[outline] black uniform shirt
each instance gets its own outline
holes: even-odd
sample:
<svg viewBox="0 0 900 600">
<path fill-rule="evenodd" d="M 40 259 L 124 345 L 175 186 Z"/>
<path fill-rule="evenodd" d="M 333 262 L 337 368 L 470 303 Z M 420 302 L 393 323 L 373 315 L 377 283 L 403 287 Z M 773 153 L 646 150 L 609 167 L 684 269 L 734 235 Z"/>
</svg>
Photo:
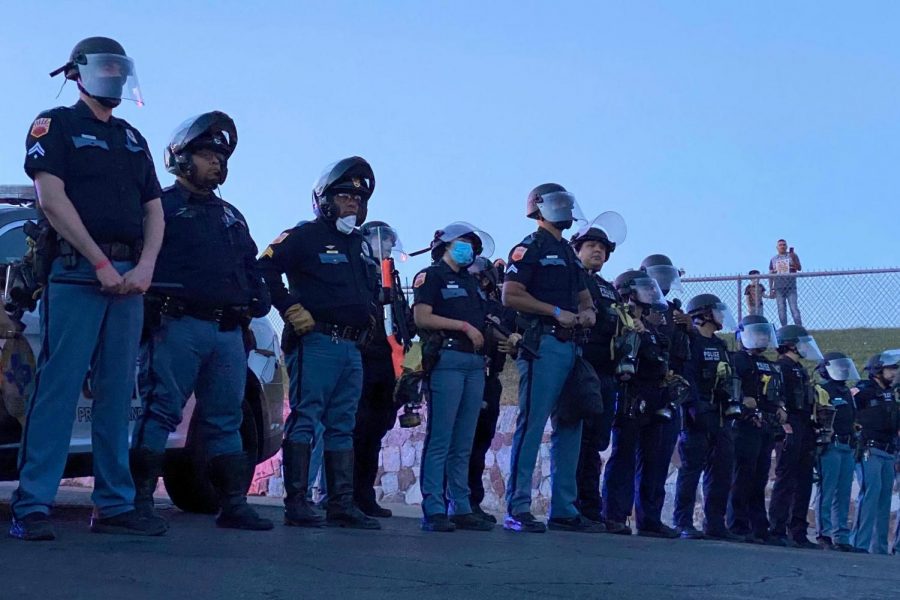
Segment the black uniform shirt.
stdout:
<svg viewBox="0 0 900 600">
<path fill-rule="evenodd" d="M 535 299 L 558 307 L 563 310 L 577 313 L 579 305 L 578 294 L 586 288 L 583 267 L 568 242 L 564 239 L 556 240 L 550 232 L 542 228 L 527 237 L 511 251 L 504 280 L 521 283 Z"/>
<path fill-rule="evenodd" d="M 376 273 L 371 258 L 371 249 L 361 234 L 355 231 L 345 234 L 339 232 L 333 222 L 318 219 L 302 224 L 281 234 L 263 253 L 259 260 L 259 266 L 271 293 L 272 303 L 281 313 L 294 304 L 299 303 L 310 312 L 317 322 L 356 327 L 368 327 L 374 314 L 377 289 Z M 289 289 L 285 287 L 281 274 L 287 274 Z"/>
<path fill-rule="evenodd" d="M 238 209 L 211 193 L 196 196 L 179 183 L 164 189 L 161 199 L 166 223 L 164 240 L 156 264 L 154 279 L 160 282 L 181 284 L 184 288 L 169 294 L 204 306 L 213 307 L 244 305 L 254 305 L 255 316 L 264 316 L 270 307 L 268 290 L 265 286 L 256 263 L 257 246 L 252 239 L 245 219 Z"/>
<path fill-rule="evenodd" d="M 107 123 L 97 119 L 86 103 L 80 101 L 72 107 L 58 107 L 41 113 L 31 126 L 26 142 L 25 172 L 33 178 L 40 172 L 46 172 L 62 179 L 68 196 L 93 240 L 98 243 L 120 242 L 130 244 L 143 239 L 143 204 L 160 197 L 161 192 L 147 143 L 138 131 L 122 119 L 111 117 Z"/>
<path fill-rule="evenodd" d="M 829 380 L 821 386 L 829 393 L 831 403 L 835 409 L 835 417 L 833 423 L 833 427 L 835 434 L 843 436 L 849 435 L 853 433 L 853 426 L 855 419 L 855 403 L 851 393 L 845 382 L 840 382 Z"/>
<path fill-rule="evenodd" d="M 810 381 L 808 372 L 803 365 L 787 356 L 779 356 L 777 363 L 781 370 L 784 387 L 785 402 L 788 413 L 803 416 L 810 416 L 812 412 L 812 406 L 810 394 Z"/>
<path fill-rule="evenodd" d="M 600 375 L 613 375 L 616 367 L 611 348 L 612 339 L 616 334 L 620 316 L 611 308 L 615 304 L 621 304 L 622 301 L 614 286 L 597 273 L 587 277 L 586 282 L 587 288 L 591 294 L 592 300 L 597 313 L 595 326 L 591 328 L 590 338 L 583 348 L 584 356 Z"/>
<path fill-rule="evenodd" d="M 486 303 L 479 291 L 476 279 L 465 269 L 455 272 L 445 261 L 441 260 L 419 272 L 414 279 L 414 304 L 426 304 L 432 306 L 432 314 L 450 319 L 465 321 L 477 329 L 483 332 L 485 328 Z"/>
</svg>

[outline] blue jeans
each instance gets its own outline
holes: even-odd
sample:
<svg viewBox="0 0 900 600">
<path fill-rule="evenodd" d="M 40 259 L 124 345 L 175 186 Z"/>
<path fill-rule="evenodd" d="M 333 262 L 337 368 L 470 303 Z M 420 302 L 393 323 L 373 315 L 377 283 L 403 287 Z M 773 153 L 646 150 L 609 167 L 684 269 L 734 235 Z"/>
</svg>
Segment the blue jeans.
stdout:
<svg viewBox="0 0 900 600">
<path fill-rule="evenodd" d="M 204 444 L 208 458 L 241 452 L 242 444 L 240 432 L 247 365 L 241 329 L 220 332 L 218 323 L 187 317 L 176 318 L 163 316 L 161 325 L 144 344 L 142 348 L 146 363 L 142 369 L 142 379 L 146 377 L 147 384 L 141 386 L 149 390 L 144 398 L 144 412 L 135 432 L 132 446 L 160 452 L 164 450 L 169 434 L 174 432 L 182 420 L 183 409 L 192 392 L 196 397 L 195 421 Z"/>
<path fill-rule="evenodd" d="M 450 514 L 467 514 L 472 512 L 469 498 L 468 469 L 474 436 L 484 392 L 485 370 L 483 355 L 442 349 L 438 362 L 430 373 L 427 432 L 422 454 L 420 475 L 423 513 L 427 516 L 448 513 L 444 498 L 446 490 Z"/>
<path fill-rule="evenodd" d="M 850 543 L 856 547 L 874 554 L 887 554 L 891 499 L 894 477 L 894 456 L 876 448 L 870 448 L 862 462 L 856 465 L 856 472 L 860 487 L 857 503 L 857 515 Z"/>
<path fill-rule="evenodd" d="M 577 350 L 574 343 L 560 341 L 550 335 L 543 335 L 540 342 L 539 359 L 531 361 L 519 358 L 516 362 L 519 373 L 519 409 L 511 453 L 510 477 L 506 495 L 508 514 L 530 512 L 532 497 L 532 481 L 538 453 L 547 419 L 551 418 L 553 429 L 551 436 L 551 518 L 570 518 L 580 514 L 574 504 L 577 496 L 576 473 L 580 450 L 582 424 L 565 426 L 555 420 L 555 411 L 566 380 L 574 364 Z"/>
<path fill-rule="evenodd" d="M 798 303 L 798 297 L 797 288 L 795 286 L 782 290 L 775 290 L 777 309 L 780 323 L 782 327 L 787 325 L 787 310 L 786 303 L 789 304 L 792 317 L 796 325 L 802 325 L 802 321 Z"/>
<path fill-rule="evenodd" d="M 97 286 L 52 283 L 52 277 L 61 274 L 94 279 L 94 267 L 81 257 L 74 269 L 66 269 L 59 258 L 51 266 L 51 282 L 45 290 L 41 308 L 42 341 L 33 393 L 29 401 L 19 458 L 19 485 L 12 498 L 11 509 L 17 520 L 34 512 L 49 513 L 67 460 L 76 406 L 90 368 L 92 400 L 92 449 L 94 484 L 92 499 L 101 517 L 106 518 L 133 510 L 134 486 L 129 467 L 128 419 L 134 392 L 138 349 L 143 317 L 143 297 L 139 295 L 124 296 L 103 294 Z M 115 262 L 114 266 L 121 274 L 131 269 L 133 263 Z"/>
<path fill-rule="evenodd" d="M 322 333 L 312 332 L 302 336 L 296 348 L 286 355 L 286 365 L 289 373 L 290 387 L 289 395 L 291 411 L 286 424 L 285 438 L 292 442 L 312 445 L 316 437 L 316 428 L 319 423 L 324 424 L 323 446 L 325 451 L 345 451 L 353 448 L 353 433 L 357 408 L 362 388 L 363 373 L 360 353 L 354 342 L 342 339 L 335 340 Z"/>
<path fill-rule="evenodd" d="M 850 532 L 848 524 L 849 507 L 855 462 L 854 449 L 848 444 L 833 442 L 820 455 L 821 480 L 819 484 L 819 497 L 816 509 L 818 536 L 830 538 L 834 544 L 848 544 Z"/>
</svg>

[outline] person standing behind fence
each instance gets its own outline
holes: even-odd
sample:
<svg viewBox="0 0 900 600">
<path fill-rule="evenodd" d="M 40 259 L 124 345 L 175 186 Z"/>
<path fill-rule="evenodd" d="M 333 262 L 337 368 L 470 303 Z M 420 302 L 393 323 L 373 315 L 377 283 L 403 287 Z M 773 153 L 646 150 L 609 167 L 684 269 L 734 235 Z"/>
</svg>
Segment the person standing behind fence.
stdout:
<svg viewBox="0 0 900 600">
<path fill-rule="evenodd" d="M 766 296 L 766 287 L 760 283 L 759 279 L 760 271 L 755 269 L 748 272 L 751 277 L 751 283 L 747 285 L 744 291 L 744 296 L 746 297 L 747 315 L 764 316 L 763 298 Z"/>
<path fill-rule="evenodd" d="M 787 308 L 786 303 L 790 305 L 791 314 L 795 324 L 803 326 L 798 304 L 797 282 L 795 277 L 785 276 L 792 273 L 797 273 L 802 270 L 799 258 L 794 252 L 793 247 L 788 249 L 787 242 L 783 239 L 779 239 L 777 243 L 777 254 L 770 260 L 769 267 L 770 274 L 776 274 L 784 276 L 770 279 L 771 293 L 769 297 L 776 299 L 780 323 L 783 328 L 787 323 Z"/>
</svg>

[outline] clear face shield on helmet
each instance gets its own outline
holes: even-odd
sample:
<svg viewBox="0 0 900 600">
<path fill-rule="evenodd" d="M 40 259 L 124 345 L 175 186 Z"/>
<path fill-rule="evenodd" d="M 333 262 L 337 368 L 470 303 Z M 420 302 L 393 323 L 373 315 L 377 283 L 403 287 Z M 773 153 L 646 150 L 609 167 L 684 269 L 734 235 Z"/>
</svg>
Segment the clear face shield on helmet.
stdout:
<svg viewBox="0 0 900 600">
<path fill-rule="evenodd" d="M 544 220 L 553 223 L 557 223 L 570 221 L 575 222 L 582 222 L 586 221 L 584 215 L 575 199 L 574 195 L 568 192 L 551 192 L 542 195 L 536 204 Z"/>
<path fill-rule="evenodd" d="M 718 325 L 725 329 L 732 331 L 737 330 L 737 323 L 729 307 L 723 303 L 719 303 L 712 307 L 711 310 L 713 318 Z"/>
<path fill-rule="evenodd" d="M 826 370 L 830 378 L 835 381 L 858 381 L 860 376 L 854 362 L 849 358 L 830 359 L 825 366 Z"/>
<path fill-rule="evenodd" d="M 774 326 L 770 323 L 755 323 L 742 326 L 740 333 L 740 337 L 741 345 L 746 349 L 755 350 L 776 349 L 776 331 Z"/>
<path fill-rule="evenodd" d="M 450 224 L 443 229 L 437 237 L 437 240 L 448 244 L 455 240 L 465 236 L 476 236 L 481 244 L 476 244 L 473 249 L 476 256 L 482 256 L 488 258 L 493 254 L 495 247 L 493 239 L 489 234 L 471 224 L 466 222 L 458 221 Z"/>
<path fill-rule="evenodd" d="M 101 54 L 84 54 L 76 64 L 81 85 L 90 96 L 100 98 L 109 98 L 135 101 L 141 107 L 144 103 L 136 73 L 133 60 L 129 57 L 117 54 Z"/>
<path fill-rule="evenodd" d="M 637 302 L 644 305 L 649 306 L 652 311 L 665 312 L 668 308 L 667 302 L 659 285 L 655 279 L 648 277 L 641 277 L 633 280 L 631 284 L 632 288 L 633 299 Z"/>
<path fill-rule="evenodd" d="M 660 288 L 667 294 L 672 291 L 684 292 L 684 289 L 680 279 L 680 272 L 676 267 L 669 265 L 655 265 L 644 268 L 648 275 L 659 283 Z"/>
<path fill-rule="evenodd" d="M 362 231 L 364 236 L 371 246 L 374 256 L 379 262 L 385 259 L 393 257 L 396 260 L 405 261 L 407 256 L 403 251 L 403 247 L 398 234 L 396 230 L 389 226 L 382 226 L 368 227 L 363 224 Z"/>
<path fill-rule="evenodd" d="M 800 336 L 796 345 L 798 354 L 803 358 L 808 360 L 819 361 L 823 360 L 823 355 L 818 346 L 815 340 L 812 336 L 809 335 L 805 336 Z"/>
</svg>

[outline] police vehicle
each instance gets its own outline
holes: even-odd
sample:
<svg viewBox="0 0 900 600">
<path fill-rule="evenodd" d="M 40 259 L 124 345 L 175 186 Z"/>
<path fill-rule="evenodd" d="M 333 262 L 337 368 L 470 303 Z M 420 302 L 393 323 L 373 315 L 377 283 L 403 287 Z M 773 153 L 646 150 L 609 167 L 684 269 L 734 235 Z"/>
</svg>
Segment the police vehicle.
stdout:
<svg viewBox="0 0 900 600">
<path fill-rule="evenodd" d="M 280 449 L 283 433 L 286 380 L 278 333 L 267 318 L 253 319 L 250 327 L 255 342 L 249 354 L 241 436 L 248 455 L 258 464 L 272 457 Z M 26 402 L 34 380 L 34 368 L 40 345 L 40 324 L 37 310 L 14 315 L 11 320 L 6 312 L 0 311 L 0 452 L 0 480 L 11 481 L 17 478 L 17 458 Z M 163 478 L 168 495 L 178 508 L 191 512 L 215 513 L 218 507 L 213 489 L 207 478 L 205 451 L 193 425 L 194 397 L 185 406 L 183 421 L 175 433 L 169 437 Z M 8 302 L 12 269 L 20 262 L 28 249 L 23 225 L 37 219 L 34 188 L 30 185 L 0 186 L 0 275 L 4 303 Z M 91 415 L 92 401 L 87 381 L 77 406 L 64 478 L 92 476 L 91 445 Z M 143 411 L 136 381 L 130 414 L 131 427 Z M 251 471 L 246 474 L 248 487 L 252 476 Z"/>
</svg>

